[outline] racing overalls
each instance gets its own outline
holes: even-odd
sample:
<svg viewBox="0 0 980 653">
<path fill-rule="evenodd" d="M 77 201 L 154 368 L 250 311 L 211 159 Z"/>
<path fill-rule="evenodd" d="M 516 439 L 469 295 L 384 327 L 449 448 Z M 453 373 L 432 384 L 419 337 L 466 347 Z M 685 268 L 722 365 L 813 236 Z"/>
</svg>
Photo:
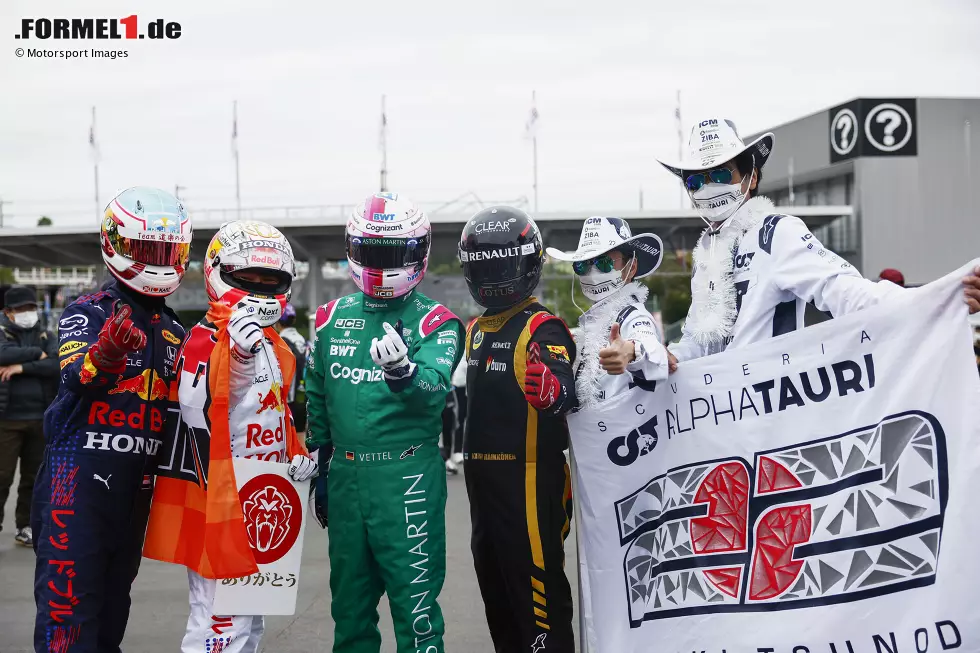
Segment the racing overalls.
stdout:
<svg viewBox="0 0 980 653">
<path fill-rule="evenodd" d="M 381 595 L 387 591 L 399 652 L 443 653 L 444 620 L 437 601 L 445 576 L 445 470 L 439 447 L 441 417 L 452 372 L 461 355 L 462 326 L 458 318 L 441 305 L 416 291 L 399 298 L 382 300 L 355 293 L 321 306 L 316 313 L 316 332 L 307 367 L 306 382 L 309 418 L 307 440 L 310 449 L 333 447 L 328 478 L 322 469 L 318 482 L 327 484 L 331 611 L 335 626 L 334 652 L 378 653 L 381 644 L 377 607 Z M 415 375 L 395 392 L 384 378 L 382 369 L 373 363 L 370 353 L 372 339 L 385 337 L 384 322 L 396 327 L 400 320 L 410 359 L 419 367 Z"/>
<path fill-rule="evenodd" d="M 472 532 L 471 549 L 495 651 L 503 653 L 535 651 L 570 653 L 574 651 L 571 590 L 564 571 L 564 541 L 569 531 L 571 515 L 570 476 L 564 453 L 569 441 L 564 414 L 576 404 L 572 367 L 576 349 L 565 324 L 532 298 L 506 311 L 481 317 L 468 331 L 466 346 L 468 418 L 464 438 L 465 477 L 471 509 Z M 561 383 L 561 394 L 551 409 L 539 412 L 525 400 L 524 379 L 530 342 L 539 344 L 541 360 Z"/>
<path fill-rule="evenodd" d="M 116 282 L 103 291 L 79 298 L 64 311 L 59 324 L 61 381 L 58 395 L 45 414 L 46 451 L 34 488 L 31 520 L 36 554 L 35 595 L 37 610 L 34 639 L 36 651 L 81 652 L 119 652 L 130 612 L 130 589 L 138 571 L 151 498 L 155 462 L 168 413 L 177 410 L 176 394 L 171 392 L 178 352 L 185 330 L 163 300 L 142 296 Z M 87 353 L 105 323 L 124 303 L 132 307 L 131 321 L 148 336 L 145 350 L 127 355 L 126 370 L 120 375 L 97 370 Z"/>
</svg>

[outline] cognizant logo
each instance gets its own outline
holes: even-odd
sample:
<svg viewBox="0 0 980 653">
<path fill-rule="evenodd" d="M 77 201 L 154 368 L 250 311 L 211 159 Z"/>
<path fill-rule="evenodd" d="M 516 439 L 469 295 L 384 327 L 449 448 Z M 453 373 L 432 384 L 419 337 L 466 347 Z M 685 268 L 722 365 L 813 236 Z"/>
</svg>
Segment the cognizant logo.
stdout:
<svg viewBox="0 0 980 653">
<path fill-rule="evenodd" d="M 54 39 L 67 40 L 124 39 L 180 39 L 182 28 L 180 23 L 159 18 L 147 21 L 145 32 L 141 30 L 139 17 L 135 14 L 122 18 L 22 18 L 20 32 L 14 35 L 16 39 Z"/>
<path fill-rule="evenodd" d="M 352 384 L 356 385 L 363 381 L 368 382 L 380 382 L 382 379 L 382 369 L 352 368 L 344 366 L 337 362 L 333 362 L 329 368 L 331 376 L 336 379 L 348 379 Z"/>
</svg>

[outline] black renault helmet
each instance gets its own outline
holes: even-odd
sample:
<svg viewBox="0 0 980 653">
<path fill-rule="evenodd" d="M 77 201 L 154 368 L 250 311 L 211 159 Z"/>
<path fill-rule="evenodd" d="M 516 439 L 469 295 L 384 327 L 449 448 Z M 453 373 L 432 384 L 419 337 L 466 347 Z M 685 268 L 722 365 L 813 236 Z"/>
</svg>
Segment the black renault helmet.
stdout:
<svg viewBox="0 0 980 653">
<path fill-rule="evenodd" d="M 459 244 L 459 256 L 470 293 L 476 302 L 485 308 L 500 309 L 514 306 L 531 295 L 538 283 L 543 269 L 544 255 L 541 235 L 532 218 L 522 210 L 505 206 L 485 208 L 472 217 L 464 227 Z"/>
</svg>

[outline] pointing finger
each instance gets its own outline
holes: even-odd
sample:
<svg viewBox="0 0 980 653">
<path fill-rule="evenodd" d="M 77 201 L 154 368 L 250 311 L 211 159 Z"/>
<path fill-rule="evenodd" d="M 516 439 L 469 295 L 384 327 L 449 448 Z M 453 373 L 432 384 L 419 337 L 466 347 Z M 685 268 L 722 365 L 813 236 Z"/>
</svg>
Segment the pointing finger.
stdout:
<svg viewBox="0 0 980 653">
<path fill-rule="evenodd" d="M 397 338 L 401 336 L 400 335 L 389 322 L 383 322 L 383 327 L 386 333 L 393 338 Z"/>
<path fill-rule="evenodd" d="M 115 324 L 120 326 L 130 317 L 132 312 L 132 308 L 127 304 L 124 304 L 119 308 L 114 317 Z"/>
</svg>

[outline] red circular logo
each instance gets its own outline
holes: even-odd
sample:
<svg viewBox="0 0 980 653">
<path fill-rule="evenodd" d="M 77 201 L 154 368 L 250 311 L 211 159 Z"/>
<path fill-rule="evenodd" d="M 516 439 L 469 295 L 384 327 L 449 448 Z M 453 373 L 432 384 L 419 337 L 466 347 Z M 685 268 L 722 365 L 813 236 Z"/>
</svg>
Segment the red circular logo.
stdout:
<svg viewBox="0 0 980 653">
<path fill-rule="evenodd" d="M 283 477 L 272 474 L 261 474 L 247 481 L 239 491 L 247 534 L 256 564 L 268 564 L 279 560 L 291 549 L 299 534 L 302 517 L 302 504 L 298 494 L 289 481 Z"/>
</svg>

